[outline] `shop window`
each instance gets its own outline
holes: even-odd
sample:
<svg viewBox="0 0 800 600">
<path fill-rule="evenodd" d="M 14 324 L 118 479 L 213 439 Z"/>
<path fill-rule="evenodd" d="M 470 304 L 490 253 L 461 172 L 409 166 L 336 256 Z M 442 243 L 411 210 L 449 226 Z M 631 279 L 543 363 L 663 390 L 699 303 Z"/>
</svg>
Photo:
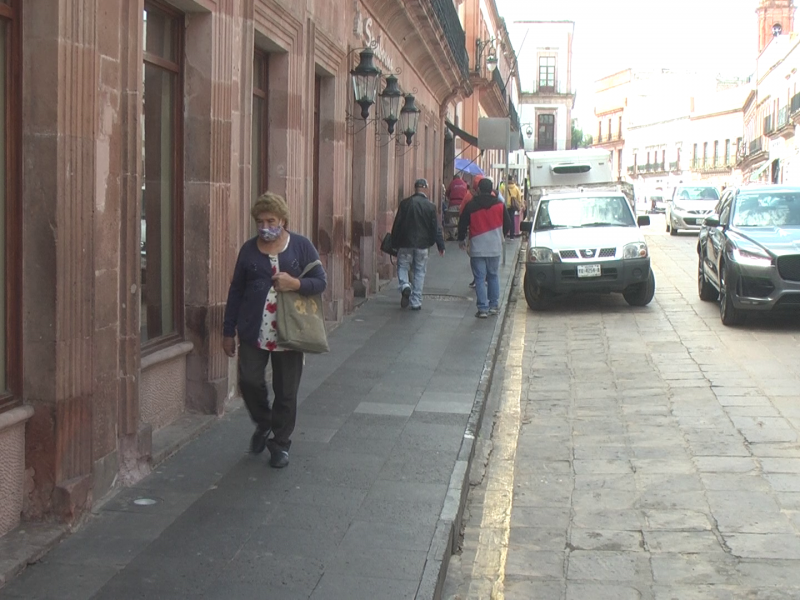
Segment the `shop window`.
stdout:
<svg viewBox="0 0 800 600">
<path fill-rule="evenodd" d="M 182 334 L 183 275 L 182 270 L 183 229 L 182 208 L 182 94 L 181 63 L 183 50 L 182 37 L 182 17 L 166 6 L 155 2 L 144 2 L 144 43 L 142 128 L 143 136 L 143 181 L 141 213 L 141 341 L 151 347 Z"/>
<path fill-rule="evenodd" d="M 251 195 L 254 202 L 262 194 L 268 190 L 268 142 L 269 138 L 268 103 L 268 55 L 256 48 L 254 55 L 253 66 L 253 96 L 251 148 Z"/>
<path fill-rule="evenodd" d="M 20 206 L 18 190 L 19 124 L 19 23 L 18 16 L 19 2 L 1 2 L 0 7 L 0 115 L 0 218 L 0 412 L 18 405 L 20 401 L 19 387 L 21 366 L 21 325 L 20 306 L 21 276 L 20 253 Z"/>
<path fill-rule="evenodd" d="M 539 90 L 545 92 L 551 92 L 555 91 L 555 75 L 556 59 L 553 55 L 549 57 L 540 57 L 539 62 Z"/>
</svg>

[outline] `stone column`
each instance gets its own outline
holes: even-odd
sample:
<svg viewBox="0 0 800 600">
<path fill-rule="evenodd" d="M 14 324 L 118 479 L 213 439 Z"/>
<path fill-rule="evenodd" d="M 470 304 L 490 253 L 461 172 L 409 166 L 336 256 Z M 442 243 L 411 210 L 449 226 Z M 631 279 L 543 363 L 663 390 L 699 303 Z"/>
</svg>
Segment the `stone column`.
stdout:
<svg viewBox="0 0 800 600">
<path fill-rule="evenodd" d="M 234 57 L 238 56 L 235 40 L 236 29 L 234 0 L 219 0 L 216 11 L 210 14 L 194 13 L 186 15 L 185 48 L 185 167 L 184 190 L 185 238 L 185 335 L 195 348 L 187 358 L 187 408 L 203 413 L 218 414 L 222 411 L 227 389 L 228 360 L 221 349 L 222 324 L 232 268 L 227 251 L 230 246 L 228 224 L 238 213 L 236 203 L 245 200 L 231 197 L 232 161 L 232 123 L 233 103 L 238 101 L 233 86 Z"/>
<path fill-rule="evenodd" d="M 92 406 L 94 379 L 95 235 L 93 217 L 96 207 L 96 154 L 98 83 L 97 13 L 99 0 L 26 0 L 23 21 L 24 56 L 23 73 L 23 273 L 24 324 L 23 329 L 23 387 L 27 401 L 35 410 L 26 435 L 26 516 L 37 519 L 52 511 L 69 522 L 91 503 L 92 467 Z"/>
</svg>

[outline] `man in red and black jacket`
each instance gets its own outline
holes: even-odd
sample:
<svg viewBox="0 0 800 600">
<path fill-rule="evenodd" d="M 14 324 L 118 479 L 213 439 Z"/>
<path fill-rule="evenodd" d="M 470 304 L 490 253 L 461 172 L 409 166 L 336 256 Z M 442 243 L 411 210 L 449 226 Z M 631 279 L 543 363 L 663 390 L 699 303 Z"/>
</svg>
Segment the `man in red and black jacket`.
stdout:
<svg viewBox="0 0 800 600">
<path fill-rule="evenodd" d="M 499 313 L 499 268 L 505 236 L 509 234 L 512 227 L 510 219 L 503 202 L 492 194 L 493 184 L 490 179 L 482 178 L 478 187 L 478 194 L 465 206 L 459 221 L 458 240 L 461 248 L 465 250 L 465 242 L 468 231 L 470 239 L 470 261 L 476 284 L 477 308 L 476 318 L 486 318 Z"/>
</svg>

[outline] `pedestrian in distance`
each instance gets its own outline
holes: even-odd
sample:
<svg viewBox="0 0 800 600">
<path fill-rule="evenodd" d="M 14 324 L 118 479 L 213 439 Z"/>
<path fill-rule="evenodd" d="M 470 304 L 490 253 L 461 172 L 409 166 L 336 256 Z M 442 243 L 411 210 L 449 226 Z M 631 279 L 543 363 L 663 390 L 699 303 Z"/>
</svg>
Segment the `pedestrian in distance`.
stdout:
<svg viewBox="0 0 800 600">
<path fill-rule="evenodd" d="M 512 223 L 512 237 L 518 237 L 520 234 L 520 223 L 522 204 L 522 190 L 519 188 L 513 175 L 509 175 L 507 184 L 505 187 L 505 193 L 506 205 L 510 215 Z"/>
<path fill-rule="evenodd" d="M 320 294 L 326 289 L 326 273 L 319 263 L 300 279 L 305 268 L 319 259 L 318 251 L 306 237 L 288 230 L 289 210 L 285 199 L 268 191 L 256 201 L 251 210 L 258 234 L 244 243 L 239 252 L 229 290 L 223 325 L 223 349 L 228 358 L 236 355 L 236 334 L 239 342 L 238 378 L 240 390 L 247 409 L 257 427 L 250 440 L 250 453 L 261 454 L 267 447 L 270 452 L 269 466 L 280 469 L 288 465 L 291 436 L 295 427 L 297 411 L 297 396 L 304 364 L 304 353 L 283 348 L 277 345 L 277 305 L 280 300 L 278 292 L 296 291 L 305 296 Z M 272 366 L 272 383 L 274 399 L 270 407 L 265 370 L 270 361 Z"/>
<path fill-rule="evenodd" d="M 410 306 L 415 312 L 422 309 L 422 293 L 426 272 L 429 249 L 433 244 L 437 245 L 440 256 L 444 256 L 445 246 L 441 228 L 438 221 L 436 208 L 427 195 L 428 184 L 426 179 L 418 179 L 415 183 L 415 194 L 401 201 L 392 228 L 391 237 L 394 247 L 398 249 L 397 260 L 397 268 L 402 309 Z M 413 282 L 409 282 L 409 273 L 412 273 Z"/>
<path fill-rule="evenodd" d="M 479 183 L 478 193 L 464 209 L 459 224 L 458 240 L 460 249 L 466 249 L 465 241 L 468 233 L 470 240 L 470 262 L 476 286 L 477 306 L 476 318 L 486 318 L 499 313 L 499 268 L 505 236 L 511 231 L 511 222 L 503 201 L 492 193 L 493 185 L 491 180 L 484 178 Z"/>
</svg>

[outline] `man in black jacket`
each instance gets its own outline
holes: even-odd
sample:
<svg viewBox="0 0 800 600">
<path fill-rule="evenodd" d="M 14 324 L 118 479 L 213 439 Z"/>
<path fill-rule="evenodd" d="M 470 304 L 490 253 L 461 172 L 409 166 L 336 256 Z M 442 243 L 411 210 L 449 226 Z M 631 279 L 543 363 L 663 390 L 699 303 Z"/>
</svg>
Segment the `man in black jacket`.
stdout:
<svg viewBox="0 0 800 600">
<path fill-rule="evenodd" d="M 398 249 L 397 264 L 399 287 L 401 294 L 401 307 L 406 308 L 410 304 L 412 310 L 420 310 L 422 303 L 422 293 L 427 264 L 429 247 L 436 243 L 441 257 L 445 252 L 445 246 L 435 207 L 427 197 L 428 182 L 424 179 L 418 179 L 415 183 L 415 194 L 401 201 L 393 225 L 391 236 L 394 247 Z M 409 283 L 409 272 L 413 270 L 413 282 Z"/>
</svg>

